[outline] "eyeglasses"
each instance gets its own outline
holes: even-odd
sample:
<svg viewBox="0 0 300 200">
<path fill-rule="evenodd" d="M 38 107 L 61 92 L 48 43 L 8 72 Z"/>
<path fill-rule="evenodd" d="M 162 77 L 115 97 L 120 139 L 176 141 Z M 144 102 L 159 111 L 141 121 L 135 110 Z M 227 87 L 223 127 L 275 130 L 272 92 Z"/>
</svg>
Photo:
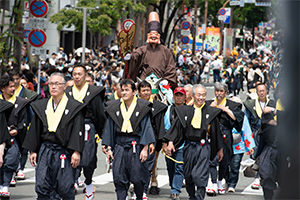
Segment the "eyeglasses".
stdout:
<svg viewBox="0 0 300 200">
<path fill-rule="evenodd" d="M 54 82 L 49 82 L 48 84 L 50 87 L 55 86 L 57 87 L 65 84 L 66 83 L 61 83 L 57 82 L 53 83 Z"/>
</svg>

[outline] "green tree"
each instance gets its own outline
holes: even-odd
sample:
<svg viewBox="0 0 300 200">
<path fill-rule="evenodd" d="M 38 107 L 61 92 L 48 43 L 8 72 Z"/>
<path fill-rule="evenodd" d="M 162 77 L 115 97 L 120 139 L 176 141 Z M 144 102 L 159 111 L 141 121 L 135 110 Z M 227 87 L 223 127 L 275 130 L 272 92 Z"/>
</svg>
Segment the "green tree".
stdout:
<svg viewBox="0 0 300 200">
<path fill-rule="evenodd" d="M 109 35 L 112 33 L 112 29 L 116 26 L 118 20 L 128 15 L 130 11 L 145 12 L 145 6 L 140 3 L 141 2 L 137 3 L 131 0 L 101 0 L 100 6 L 96 9 L 89 9 L 87 13 L 87 30 L 93 35 L 94 39 L 94 43 L 93 48 L 96 49 L 96 34 L 99 33 L 103 36 Z M 83 14 L 82 10 L 78 8 L 70 9 L 64 8 L 57 13 L 51 16 L 50 19 L 51 22 L 57 24 L 57 30 L 61 30 L 65 27 L 69 28 L 74 24 L 75 31 L 82 32 L 83 20 Z M 80 0 L 76 6 L 77 7 L 89 7 L 94 8 L 97 6 L 95 0 Z"/>
<path fill-rule="evenodd" d="M 0 33 L 0 77 L 2 76 L 5 71 L 6 70 L 7 70 L 6 66 L 9 60 L 9 59 L 13 59 L 16 63 L 17 66 L 20 66 L 20 62 L 21 56 L 20 56 L 22 40 L 21 36 L 22 35 L 18 33 L 22 31 L 20 29 L 20 25 L 22 18 L 23 11 L 22 10 L 22 0 L 15 0 L 14 3 L 11 14 L 9 15 L 5 15 L 5 11 L 3 9 L 2 17 L 5 17 L 9 19 L 9 23 L 7 24 L 1 24 L 0 27 L 1 32 Z"/>
</svg>

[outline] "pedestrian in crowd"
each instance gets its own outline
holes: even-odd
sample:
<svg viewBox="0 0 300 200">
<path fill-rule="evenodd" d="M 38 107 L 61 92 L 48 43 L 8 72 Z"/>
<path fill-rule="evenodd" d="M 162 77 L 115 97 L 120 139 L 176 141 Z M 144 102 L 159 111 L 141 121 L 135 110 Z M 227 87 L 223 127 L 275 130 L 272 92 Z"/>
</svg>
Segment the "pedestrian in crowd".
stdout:
<svg viewBox="0 0 300 200">
<path fill-rule="evenodd" d="M 184 177 L 183 172 L 183 151 L 184 143 L 181 143 L 180 147 L 175 144 L 176 148 L 177 147 L 175 150 L 173 145 L 170 144 L 174 142 L 172 141 L 165 142 L 163 144 L 163 148 L 164 152 L 168 153 L 168 157 L 166 157 L 166 161 L 168 174 L 169 178 L 169 184 L 171 188 L 171 192 L 170 197 L 174 200 L 175 200 L 179 199 L 179 195 L 180 195 Z M 169 132 L 168 131 L 172 125 L 176 115 L 175 111 L 175 107 L 185 105 L 186 96 L 186 92 L 184 88 L 180 87 L 177 87 L 174 91 L 174 104 L 168 106 L 168 110 L 167 110 L 164 118 L 165 128 L 165 132 Z M 171 149 L 173 150 L 171 153 Z"/>
<path fill-rule="evenodd" d="M 134 184 L 134 191 L 138 200 L 143 199 L 144 187 L 149 178 L 149 173 L 147 164 L 148 152 L 149 145 L 155 142 L 155 138 L 150 118 L 151 111 L 150 102 L 142 99 L 138 99 L 135 95 L 136 91 L 136 86 L 131 80 L 125 79 L 120 84 L 122 91 L 122 99 L 111 101 L 105 110 L 108 116 L 103 133 L 103 139 L 102 144 L 105 145 L 107 158 L 109 163 L 113 162 L 113 174 L 114 184 L 116 189 L 117 199 L 126 199 L 130 182 Z"/>
<path fill-rule="evenodd" d="M 219 58 L 221 57 L 217 57 L 214 61 L 212 61 L 211 65 L 213 70 L 214 84 L 215 82 L 219 82 L 221 81 L 220 76 L 220 72 L 223 67 L 223 64 L 221 59 Z"/>
<path fill-rule="evenodd" d="M 183 154 L 183 162 L 184 175 L 186 182 L 186 189 L 190 199 L 204 200 L 205 194 L 205 187 L 207 186 L 209 175 L 209 160 L 214 158 L 216 154 L 219 162 L 223 159 L 223 138 L 221 133 L 219 121 L 217 117 L 221 110 L 205 104 L 206 94 L 205 88 L 201 85 L 194 85 L 193 90 L 194 106 L 187 106 L 187 105 L 176 107 L 175 112 L 176 114 L 171 126 L 166 135 L 165 138 L 168 142 L 167 155 L 171 156 L 173 152 L 177 149 L 184 143 Z M 197 191 L 195 191 L 195 186 L 197 187 Z"/>
<path fill-rule="evenodd" d="M 66 96 L 65 92 L 65 85 L 66 83 L 64 77 L 61 73 L 53 73 L 50 77 L 49 85 L 51 97 L 49 98 L 38 101 L 31 104 L 35 114 L 32 121 L 28 134 L 26 136 L 23 147 L 31 151 L 30 158 L 30 162 L 34 168 L 36 166 L 36 181 L 35 190 L 37 194 L 37 199 L 75 199 L 75 192 L 74 188 L 75 180 L 75 172 L 80 163 L 82 150 L 84 143 L 84 120 L 82 110 L 83 106 L 78 102 Z"/>
<path fill-rule="evenodd" d="M 85 199 L 90 200 L 94 198 L 94 191 L 92 181 L 92 177 L 95 170 L 97 166 L 97 149 L 98 143 L 102 134 L 104 123 L 98 123 L 101 122 L 105 122 L 106 117 L 105 117 L 103 104 L 104 98 L 104 88 L 90 85 L 86 82 L 87 72 L 85 67 L 81 65 L 76 65 L 73 69 L 72 75 L 74 79 L 74 86 L 66 88 L 66 93 L 69 98 L 73 98 L 87 106 L 84 113 L 84 122 L 85 126 L 84 137 L 84 147 L 82 153 L 82 157 L 80 167 L 77 171 L 78 186 L 83 186 L 82 182 L 80 178 L 80 171 L 82 167 L 83 173 L 85 177 Z M 77 190 L 77 185 L 75 187 Z"/>
<path fill-rule="evenodd" d="M 11 195 L 8 189 L 11 181 L 13 177 L 13 173 L 17 171 L 19 164 L 20 152 L 23 152 L 22 144 L 23 144 L 26 133 L 29 120 L 28 119 L 28 114 L 30 110 L 29 106 L 30 100 L 15 96 L 15 83 L 13 77 L 10 75 L 6 75 L 1 78 L 0 82 L 0 86 L 1 92 L 0 99 L 7 101 L 15 105 L 11 113 L 7 122 L 7 126 L 9 131 L 10 136 L 11 146 L 7 148 L 7 151 L 5 156 L 4 163 L 0 169 L 0 185 L 2 197 L 10 197 Z"/>
</svg>

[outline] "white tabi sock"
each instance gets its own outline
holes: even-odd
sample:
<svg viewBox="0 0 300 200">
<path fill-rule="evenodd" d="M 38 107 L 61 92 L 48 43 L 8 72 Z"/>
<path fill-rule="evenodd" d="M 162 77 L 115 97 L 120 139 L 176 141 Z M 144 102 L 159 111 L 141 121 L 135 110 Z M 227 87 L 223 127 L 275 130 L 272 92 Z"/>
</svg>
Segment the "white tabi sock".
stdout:
<svg viewBox="0 0 300 200">
<path fill-rule="evenodd" d="M 1 184 L 0 188 L 0 192 L 4 191 L 3 190 L 3 186 Z"/>
<path fill-rule="evenodd" d="M 86 185 L 86 193 L 89 195 L 93 193 L 93 184 L 89 184 L 91 185 Z"/>
<path fill-rule="evenodd" d="M 217 185 L 219 189 L 223 189 L 222 183 L 223 182 L 218 180 L 217 183 Z"/>
<path fill-rule="evenodd" d="M 8 192 L 8 186 L 4 186 L 2 191 L 4 192 Z"/>
</svg>

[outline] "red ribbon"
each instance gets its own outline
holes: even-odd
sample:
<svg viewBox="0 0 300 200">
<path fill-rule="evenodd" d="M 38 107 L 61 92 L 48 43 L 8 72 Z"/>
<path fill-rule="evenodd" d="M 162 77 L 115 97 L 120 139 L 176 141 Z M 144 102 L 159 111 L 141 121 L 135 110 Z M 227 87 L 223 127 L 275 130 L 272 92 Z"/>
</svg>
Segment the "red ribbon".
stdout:
<svg viewBox="0 0 300 200">
<path fill-rule="evenodd" d="M 167 84 L 169 85 L 163 85 L 162 87 L 168 90 L 171 88 L 170 83 Z"/>
<path fill-rule="evenodd" d="M 225 144 L 226 144 L 226 134 L 223 135 L 223 136 Z"/>
</svg>

